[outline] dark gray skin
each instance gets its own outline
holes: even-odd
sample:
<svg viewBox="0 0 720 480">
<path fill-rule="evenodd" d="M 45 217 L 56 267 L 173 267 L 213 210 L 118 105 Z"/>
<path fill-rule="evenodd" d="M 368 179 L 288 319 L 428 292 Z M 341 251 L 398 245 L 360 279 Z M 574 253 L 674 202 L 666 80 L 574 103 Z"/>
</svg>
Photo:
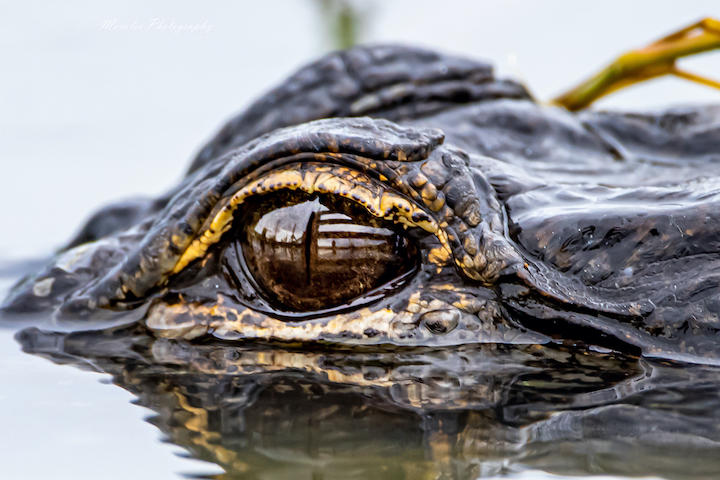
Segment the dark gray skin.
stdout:
<svg viewBox="0 0 720 480">
<path fill-rule="evenodd" d="M 43 270 L 17 286 L 2 306 L 7 313 L 48 312 L 61 326 L 81 330 L 138 322 L 157 336 L 186 339 L 211 336 L 234 341 L 255 338 L 275 341 L 438 346 L 493 342 L 517 344 L 560 342 L 599 344 L 631 353 L 718 362 L 720 236 L 717 227 L 720 180 L 720 107 L 679 108 L 643 115 L 592 111 L 576 114 L 536 103 L 521 84 L 495 78 L 489 65 L 417 49 L 398 47 L 364 47 L 330 55 L 301 70 L 228 123 L 198 154 L 183 182 L 161 199 L 133 201 L 109 207 L 91 219 L 74 241 Z M 382 188 L 411 203 L 414 213 L 406 218 L 400 208 L 386 212 L 390 222 L 414 222 L 406 231 L 419 249 L 419 266 L 413 274 L 371 296 L 318 313 L 294 312 L 276 308 L 240 270 L 231 282 L 228 277 L 228 253 L 235 230 L 229 231 L 184 266 L 181 260 L 235 193 L 251 183 L 289 166 L 313 173 L 323 166 L 347 167 L 333 179 L 350 179 L 350 172 L 362 172 L 363 178 L 354 182 Z M 242 221 L 241 207 L 232 219 Z"/>
</svg>

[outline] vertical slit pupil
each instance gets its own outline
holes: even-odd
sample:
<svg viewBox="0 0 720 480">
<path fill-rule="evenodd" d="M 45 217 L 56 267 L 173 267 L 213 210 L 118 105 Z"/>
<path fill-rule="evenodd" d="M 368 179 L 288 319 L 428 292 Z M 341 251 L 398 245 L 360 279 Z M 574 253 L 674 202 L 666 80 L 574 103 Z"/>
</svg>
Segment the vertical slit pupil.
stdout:
<svg viewBox="0 0 720 480">
<path fill-rule="evenodd" d="M 306 281 L 310 285 L 312 277 L 312 260 L 313 248 L 312 248 L 315 235 L 313 235 L 315 228 L 316 211 L 313 211 L 310 215 L 305 230 L 305 240 L 304 244 L 305 248 L 305 259 Z"/>
</svg>

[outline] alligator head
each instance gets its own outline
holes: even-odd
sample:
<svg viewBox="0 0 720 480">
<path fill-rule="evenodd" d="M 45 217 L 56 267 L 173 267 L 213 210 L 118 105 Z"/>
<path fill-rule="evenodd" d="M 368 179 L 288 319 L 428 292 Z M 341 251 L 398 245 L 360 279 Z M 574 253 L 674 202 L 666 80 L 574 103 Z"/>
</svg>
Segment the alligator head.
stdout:
<svg viewBox="0 0 720 480">
<path fill-rule="evenodd" d="M 5 312 L 49 312 L 56 325 L 85 330 L 123 323 L 139 323 L 157 337 L 184 339 L 213 337 L 224 340 L 262 339 L 275 341 L 430 346 L 481 343 L 535 344 L 553 341 L 594 344 L 654 355 L 717 358 L 717 332 L 720 327 L 718 207 L 719 110 L 711 107 L 673 110 L 656 114 L 571 113 L 536 104 L 520 84 L 496 79 L 488 65 L 410 48 L 372 47 L 333 54 L 305 68 L 232 120 L 203 148 L 180 184 L 160 199 L 122 203 L 102 209 L 46 267 L 17 286 L 3 304 Z"/>
</svg>

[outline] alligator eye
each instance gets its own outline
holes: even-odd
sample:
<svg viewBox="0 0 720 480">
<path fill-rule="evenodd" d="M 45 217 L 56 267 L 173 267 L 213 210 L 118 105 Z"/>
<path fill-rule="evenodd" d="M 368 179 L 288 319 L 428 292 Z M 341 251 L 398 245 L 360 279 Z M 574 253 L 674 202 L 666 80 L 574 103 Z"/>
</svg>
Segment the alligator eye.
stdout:
<svg viewBox="0 0 720 480">
<path fill-rule="evenodd" d="M 304 312 L 325 309 L 344 304 L 403 275 L 415 266 L 415 250 L 401 230 L 387 221 L 374 217 L 349 201 L 295 194 L 267 199 L 257 206 L 243 223 L 240 239 L 244 259 L 250 273 L 269 299 L 284 309 Z"/>
</svg>

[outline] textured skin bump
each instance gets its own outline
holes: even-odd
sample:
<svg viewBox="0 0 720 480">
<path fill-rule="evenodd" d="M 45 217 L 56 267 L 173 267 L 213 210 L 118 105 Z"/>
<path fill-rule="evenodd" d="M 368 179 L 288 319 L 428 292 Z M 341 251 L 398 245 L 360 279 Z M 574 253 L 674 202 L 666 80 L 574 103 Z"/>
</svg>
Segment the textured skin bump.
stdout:
<svg viewBox="0 0 720 480">
<path fill-rule="evenodd" d="M 376 116 L 397 120 L 425 115 L 430 112 L 443 110 L 454 105 L 497 98 L 529 98 L 525 89 L 519 83 L 495 80 L 491 67 L 486 63 L 441 54 L 419 48 L 395 46 L 372 47 L 359 47 L 348 51 L 333 53 L 303 68 L 227 123 L 206 146 L 202 148 L 192 163 L 190 171 L 194 171 L 211 159 L 271 130 L 327 117 Z"/>
</svg>

